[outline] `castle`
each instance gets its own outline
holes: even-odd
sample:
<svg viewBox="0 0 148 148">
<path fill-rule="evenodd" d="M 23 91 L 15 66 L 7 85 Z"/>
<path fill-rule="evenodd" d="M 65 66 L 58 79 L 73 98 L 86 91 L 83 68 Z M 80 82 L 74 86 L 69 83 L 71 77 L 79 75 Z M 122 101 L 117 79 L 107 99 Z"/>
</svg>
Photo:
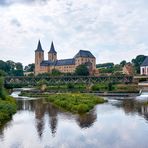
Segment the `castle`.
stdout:
<svg viewBox="0 0 148 148">
<path fill-rule="evenodd" d="M 40 40 L 39 40 L 37 48 L 35 51 L 35 75 L 43 73 L 51 73 L 53 69 L 59 70 L 60 72 L 65 73 L 74 73 L 77 66 L 78 66 L 82 64 L 86 64 L 89 70 L 90 75 L 98 75 L 98 70 L 96 68 L 96 59 L 90 51 L 82 50 L 79 51 L 73 58 L 69 59 L 64 59 L 58 60 L 57 57 L 57 53 L 54 47 L 53 41 L 51 44 L 50 51 L 49 49 L 48 56 L 48 60 L 44 60 L 44 50 L 43 50 L 41 45 Z"/>
</svg>

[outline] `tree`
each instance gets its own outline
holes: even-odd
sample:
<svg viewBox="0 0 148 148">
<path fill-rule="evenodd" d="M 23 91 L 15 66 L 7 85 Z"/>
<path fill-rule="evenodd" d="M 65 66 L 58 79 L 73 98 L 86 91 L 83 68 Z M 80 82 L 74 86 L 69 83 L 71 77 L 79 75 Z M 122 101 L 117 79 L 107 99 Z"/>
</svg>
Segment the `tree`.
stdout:
<svg viewBox="0 0 148 148">
<path fill-rule="evenodd" d="M 140 73 L 140 66 L 143 62 L 146 57 L 145 55 L 139 55 L 134 59 L 132 59 L 132 63 L 134 66 L 135 71 L 136 73 Z"/>
<path fill-rule="evenodd" d="M 62 74 L 59 70 L 55 69 L 52 70 L 52 75 L 54 76 L 58 76 Z"/>
<path fill-rule="evenodd" d="M 97 64 L 96 67 L 99 68 L 112 68 L 114 65 L 114 63 L 103 63 L 101 64 Z"/>
<path fill-rule="evenodd" d="M 120 64 L 123 68 L 125 66 L 127 62 L 124 60 L 120 62 Z"/>
<path fill-rule="evenodd" d="M 16 70 L 23 70 L 23 67 L 22 63 L 18 62 L 14 64 L 16 65 L 15 66 Z"/>
<path fill-rule="evenodd" d="M 77 66 L 75 72 L 76 75 L 84 76 L 88 76 L 89 75 L 89 71 L 86 64 L 82 64 L 82 65 Z"/>
<path fill-rule="evenodd" d="M 0 71 L 0 78 L 2 76 L 6 76 L 7 74 L 5 71 L 1 70 Z"/>
<path fill-rule="evenodd" d="M 27 64 L 29 65 L 25 66 L 24 71 L 29 72 L 33 72 L 35 68 L 35 64 L 33 63 L 31 64 Z"/>
<path fill-rule="evenodd" d="M 7 75 L 7 74 L 13 76 L 23 76 L 23 67 L 22 63 L 18 62 L 16 63 L 10 60 L 9 60 L 5 62 L 1 60 L 0 61 L 0 65 L 1 75 Z M 2 71 L 6 73 L 4 74 L 5 73 L 2 74 Z"/>
</svg>

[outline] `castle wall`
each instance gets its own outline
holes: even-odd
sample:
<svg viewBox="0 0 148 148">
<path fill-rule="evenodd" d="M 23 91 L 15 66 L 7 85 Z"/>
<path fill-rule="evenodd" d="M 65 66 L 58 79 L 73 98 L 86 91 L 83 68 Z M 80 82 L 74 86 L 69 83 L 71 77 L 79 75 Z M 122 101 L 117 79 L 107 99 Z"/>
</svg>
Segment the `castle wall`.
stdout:
<svg viewBox="0 0 148 148">
<path fill-rule="evenodd" d="M 92 64 L 92 69 L 96 69 L 96 59 L 94 58 L 90 58 L 80 57 L 75 59 L 76 67 L 82 64 L 84 64 L 88 62 L 91 62 Z"/>
<path fill-rule="evenodd" d="M 55 66 L 55 70 L 56 69 L 63 73 L 73 73 L 75 70 L 76 66 L 74 65 L 64 65 L 62 66 Z"/>
</svg>

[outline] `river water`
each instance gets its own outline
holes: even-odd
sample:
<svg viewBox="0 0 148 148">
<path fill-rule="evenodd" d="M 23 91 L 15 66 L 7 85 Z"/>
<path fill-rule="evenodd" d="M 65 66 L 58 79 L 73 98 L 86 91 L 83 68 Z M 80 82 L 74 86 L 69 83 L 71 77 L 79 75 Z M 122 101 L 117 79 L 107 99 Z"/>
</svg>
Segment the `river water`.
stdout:
<svg viewBox="0 0 148 148">
<path fill-rule="evenodd" d="M 0 128 L 0 148 L 144 148 L 148 147 L 148 107 L 143 105 L 135 100 L 135 98 L 119 98 L 109 97 L 109 102 L 96 106 L 91 112 L 84 115 L 74 115 L 70 113 L 61 110 L 55 107 L 50 104 L 45 103 L 44 99 L 37 99 L 17 98 L 18 107 L 18 111 L 13 117 L 13 119 Z"/>
</svg>

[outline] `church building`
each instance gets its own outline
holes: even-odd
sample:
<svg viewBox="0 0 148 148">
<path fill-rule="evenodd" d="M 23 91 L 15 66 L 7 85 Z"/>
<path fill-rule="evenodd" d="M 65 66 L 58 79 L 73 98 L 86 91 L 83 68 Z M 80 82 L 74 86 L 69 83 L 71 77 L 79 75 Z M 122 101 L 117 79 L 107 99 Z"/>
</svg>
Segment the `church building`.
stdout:
<svg viewBox="0 0 148 148">
<path fill-rule="evenodd" d="M 96 68 L 96 59 L 93 54 L 89 51 L 85 50 L 81 50 L 72 58 L 68 59 L 64 59 L 58 60 L 57 57 L 57 53 L 54 46 L 53 41 L 51 44 L 50 51 L 49 49 L 48 56 L 48 60 L 45 60 L 44 57 L 44 50 L 43 50 L 41 45 L 40 40 L 39 40 L 37 48 L 35 51 L 35 75 L 42 73 L 51 73 L 53 69 L 59 70 L 60 72 L 65 73 L 74 73 L 77 66 L 81 65 L 82 64 L 86 64 L 89 70 L 90 75 L 98 75 L 98 70 Z"/>
</svg>

